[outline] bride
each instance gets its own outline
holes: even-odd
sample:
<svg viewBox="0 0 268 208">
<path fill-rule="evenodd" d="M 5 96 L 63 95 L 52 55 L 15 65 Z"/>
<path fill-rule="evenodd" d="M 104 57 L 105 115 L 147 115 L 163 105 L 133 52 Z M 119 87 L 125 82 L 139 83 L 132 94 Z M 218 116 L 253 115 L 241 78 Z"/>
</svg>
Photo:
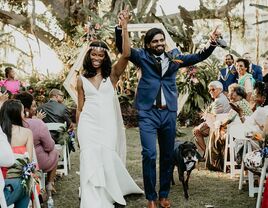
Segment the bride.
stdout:
<svg viewBox="0 0 268 208">
<path fill-rule="evenodd" d="M 114 204 L 127 205 L 123 196 L 132 193 L 144 193 L 133 180 L 126 169 L 124 164 L 125 160 L 125 139 L 123 123 L 115 88 L 120 76 L 123 72 L 127 65 L 127 57 L 130 53 L 128 43 L 127 18 L 121 15 L 120 19 L 123 33 L 123 53 L 117 63 L 111 66 L 111 61 L 107 53 L 108 49 L 107 45 L 101 41 L 94 41 L 89 45 L 89 49 L 84 59 L 83 65 L 84 71 L 83 75 L 78 78 L 77 85 L 78 96 L 77 117 L 78 126 L 77 133 L 80 146 L 80 176 L 81 198 L 80 208 L 86 208 L 90 207 L 99 208 L 113 208 Z"/>
</svg>

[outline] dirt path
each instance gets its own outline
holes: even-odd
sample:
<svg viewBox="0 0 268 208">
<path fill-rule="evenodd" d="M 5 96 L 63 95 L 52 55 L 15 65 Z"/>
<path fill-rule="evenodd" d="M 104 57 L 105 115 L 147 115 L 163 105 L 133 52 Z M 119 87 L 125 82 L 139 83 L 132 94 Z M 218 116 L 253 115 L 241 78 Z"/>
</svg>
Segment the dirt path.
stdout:
<svg viewBox="0 0 268 208">
<path fill-rule="evenodd" d="M 170 199 L 172 200 L 173 208 L 204 208 L 205 205 L 212 204 L 216 208 L 251 208 L 255 207 L 256 198 L 248 198 L 248 192 L 247 185 L 244 185 L 242 192 L 238 190 L 238 178 L 234 179 L 230 179 L 229 175 L 222 173 L 206 171 L 201 163 L 200 170 L 195 169 L 192 174 L 189 183 L 189 191 L 190 197 L 188 201 L 184 200 L 182 187 L 178 180 L 177 173 L 174 172 L 176 185 L 171 188 Z M 79 169 L 79 152 L 78 150 L 71 155 L 71 160 L 72 168 L 69 175 L 57 180 L 56 183 L 57 194 L 54 195 L 55 208 L 79 208 L 78 188 L 79 186 L 79 177 L 76 173 Z M 128 170 L 138 185 L 143 188 L 141 166 L 141 151 L 138 133 L 138 128 L 127 129 L 127 141 L 128 153 L 127 166 Z M 142 208 L 146 207 L 146 201 L 143 195 L 126 196 L 127 204 L 126 208 Z M 191 137 L 191 129 L 182 129 L 188 135 L 179 139 L 184 140 L 189 140 Z"/>
</svg>

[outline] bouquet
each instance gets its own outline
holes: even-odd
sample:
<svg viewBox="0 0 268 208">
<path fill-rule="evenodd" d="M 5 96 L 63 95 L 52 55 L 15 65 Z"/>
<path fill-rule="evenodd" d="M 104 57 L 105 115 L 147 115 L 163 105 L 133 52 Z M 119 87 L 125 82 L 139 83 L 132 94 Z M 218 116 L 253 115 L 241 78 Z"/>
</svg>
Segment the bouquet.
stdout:
<svg viewBox="0 0 268 208">
<path fill-rule="evenodd" d="M 14 178 L 21 178 L 22 182 L 21 183 L 27 194 L 30 195 L 31 193 L 31 188 L 34 184 L 35 181 L 36 183 L 36 166 L 35 162 L 30 162 L 29 158 L 28 153 L 23 154 L 25 155 L 20 154 L 16 155 L 17 157 L 15 161 L 14 165 L 9 168 L 8 169 L 6 177 L 7 179 Z"/>
</svg>

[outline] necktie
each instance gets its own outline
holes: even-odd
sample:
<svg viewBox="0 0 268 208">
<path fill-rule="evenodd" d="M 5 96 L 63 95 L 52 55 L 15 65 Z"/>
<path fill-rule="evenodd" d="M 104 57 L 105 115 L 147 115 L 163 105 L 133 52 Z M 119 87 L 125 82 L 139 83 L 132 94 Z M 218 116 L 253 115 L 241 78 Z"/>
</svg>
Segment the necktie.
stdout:
<svg viewBox="0 0 268 208">
<path fill-rule="evenodd" d="M 157 107 L 161 107 L 162 106 L 161 103 L 161 85 L 160 85 L 158 93 L 156 99 L 156 105 Z M 161 57 L 156 57 L 157 63 L 157 67 L 159 71 L 160 75 L 161 76 L 162 76 L 162 72 L 161 59 L 162 61 Z"/>
</svg>

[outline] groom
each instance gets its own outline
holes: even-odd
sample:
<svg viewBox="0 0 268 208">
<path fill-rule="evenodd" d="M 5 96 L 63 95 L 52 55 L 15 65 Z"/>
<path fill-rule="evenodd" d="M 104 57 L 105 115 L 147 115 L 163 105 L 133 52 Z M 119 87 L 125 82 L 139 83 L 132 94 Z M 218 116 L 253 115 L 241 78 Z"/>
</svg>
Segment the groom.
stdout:
<svg viewBox="0 0 268 208">
<path fill-rule="evenodd" d="M 142 148 L 142 157 L 143 175 L 145 194 L 148 201 L 147 208 L 156 208 L 158 198 L 160 207 L 169 208 L 171 205 L 168 196 L 170 189 L 170 180 L 172 172 L 172 158 L 174 143 L 176 132 L 177 99 L 178 94 L 176 84 L 176 75 L 179 68 L 182 67 L 193 65 L 209 57 L 216 46 L 216 41 L 220 34 L 216 30 L 211 34 L 210 43 L 207 48 L 196 54 L 182 55 L 177 48 L 165 53 L 166 40 L 164 32 L 158 28 L 153 28 L 148 30 L 144 38 L 144 48 L 134 49 L 132 47 L 129 56 L 129 60 L 141 69 L 142 73 L 137 89 L 135 102 L 135 106 L 138 110 L 139 125 Z M 156 141 L 157 137 L 160 151 L 160 189 L 158 195 L 155 189 L 156 183 Z M 121 30 L 116 27 L 116 46 L 121 52 L 122 46 Z M 128 18 L 128 11 L 124 10 L 119 14 L 119 18 Z"/>
</svg>

